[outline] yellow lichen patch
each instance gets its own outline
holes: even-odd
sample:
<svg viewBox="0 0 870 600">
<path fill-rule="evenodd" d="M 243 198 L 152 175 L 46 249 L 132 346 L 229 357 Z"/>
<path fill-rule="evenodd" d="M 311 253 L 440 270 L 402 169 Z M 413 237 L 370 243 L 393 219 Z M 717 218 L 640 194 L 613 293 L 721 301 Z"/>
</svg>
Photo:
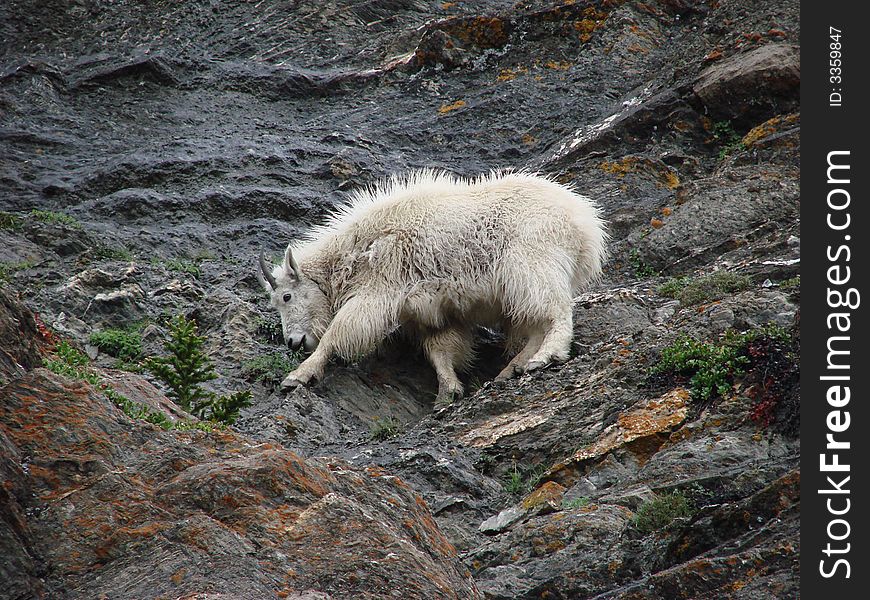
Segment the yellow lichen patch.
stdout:
<svg viewBox="0 0 870 600">
<path fill-rule="evenodd" d="M 550 60 L 544 63 L 544 67 L 548 69 L 557 70 L 566 70 L 570 69 L 573 65 L 573 63 L 566 61 L 556 61 Z"/>
<path fill-rule="evenodd" d="M 589 7 L 583 11 L 583 18 L 574 22 L 574 29 L 580 33 L 579 38 L 581 42 L 585 43 L 589 41 L 594 31 L 603 26 L 609 13 L 598 11 L 593 7 Z"/>
<path fill-rule="evenodd" d="M 783 126 L 792 125 L 799 121 L 799 113 L 794 113 L 786 116 L 780 115 L 776 116 L 760 124 L 753 128 L 743 137 L 741 141 L 744 146 L 750 147 L 758 143 L 759 141 L 780 130 Z"/>
<path fill-rule="evenodd" d="M 671 215 L 673 211 L 671 207 L 666 207 L 661 208 L 661 214 L 664 216 L 669 216 Z"/>
<path fill-rule="evenodd" d="M 522 504 L 524 509 L 531 509 L 546 504 L 556 508 L 560 505 L 563 496 L 565 492 L 565 487 L 554 481 L 548 481 L 532 492 L 523 500 Z"/>
<path fill-rule="evenodd" d="M 443 104 L 438 110 L 439 114 L 446 114 L 464 107 L 466 106 L 466 102 L 463 100 L 458 100 L 448 104 Z"/>
<path fill-rule="evenodd" d="M 532 145 L 536 144 L 538 140 L 532 135 L 527 133 L 522 136 L 521 140 L 523 144 L 528 145 Z"/>
<path fill-rule="evenodd" d="M 636 157 L 628 156 L 616 161 L 603 161 L 599 166 L 604 172 L 622 178 L 628 173 L 633 171 L 638 160 Z"/>
<path fill-rule="evenodd" d="M 650 221 L 650 225 L 655 229 L 661 228 L 664 224 L 665 223 L 661 220 L 657 218 L 653 217 Z"/>
<path fill-rule="evenodd" d="M 509 81 L 513 80 L 520 75 L 527 74 L 528 72 L 528 68 L 520 65 L 512 68 L 504 68 L 499 71 L 499 74 L 496 79 L 498 82 L 502 82 Z"/>
<path fill-rule="evenodd" d="M 455 2 L 445 2 L 440 5 L 443 10 L 447 10 L 455 7 L 457 3 Z"/>
<path fill-rule="evenodd" d="M 464 18 L 454 21 L 448 31 L 450 35 L 462 41 L 466 47 L 470 44 L 482 48 L 502 47 L 508 40 L 507 22 L 499 17 L 489 17 L 479 16 L 471 18 Z"/>
</svg>

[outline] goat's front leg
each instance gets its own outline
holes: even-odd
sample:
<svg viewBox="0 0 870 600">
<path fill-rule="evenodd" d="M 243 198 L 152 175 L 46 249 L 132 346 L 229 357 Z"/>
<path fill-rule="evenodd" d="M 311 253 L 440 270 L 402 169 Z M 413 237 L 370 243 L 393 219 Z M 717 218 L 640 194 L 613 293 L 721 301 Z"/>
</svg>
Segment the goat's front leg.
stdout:
<svg viewBox="0 0 870 600">
<path fill-rule="evenodd" d="M 310 385 L 323 376 L 324 370 L 330 358 L 335 354 L 349 360 L 365 355 L 374 349 L 394 327 L 396 320 L 396 311 L 392 303 L 374 295 L 360 294 L 351 299 L 340 308 L 321 338 L 316 350 L 282 381 L 281 389 Z"/>
</svg>

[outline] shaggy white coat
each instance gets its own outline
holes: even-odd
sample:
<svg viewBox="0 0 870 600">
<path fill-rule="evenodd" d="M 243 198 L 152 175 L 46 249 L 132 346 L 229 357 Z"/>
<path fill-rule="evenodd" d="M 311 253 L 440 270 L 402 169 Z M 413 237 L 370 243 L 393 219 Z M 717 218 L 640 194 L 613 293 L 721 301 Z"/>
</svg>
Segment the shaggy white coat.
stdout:
<svg viewBox="0 0 870 600">
<path fill-rule="evenodd" d="M 354 194 L 330 218 L 287 249 L 283 262 L 270 273 L 277 286 L 271 288 L 273 304 L 281 312 L 285 339 L 290 345 L 302 338 L 314 353 L 284 380 L 285 385 L 304 384 L 320 377 L 331 354 L 350 359 L 366 354 L 398 327 L 418 336 L 439 378 L 439 400 L 448 400 L 463 391 L 455 371 L 469 360 L 472 350 L 472 332 L 475 325 L 500 326 L 508 334 L 509 347 L 519 351 L 498 377 L 502 378 L 567 359 L 573 330 L 571 298 L 601 274 L 608 237 L 597 206 L 589 199 L 546 177 L 524 172 L 494 173 L 467 180 L 443 172 L 421 171 Z"/>
</svg>

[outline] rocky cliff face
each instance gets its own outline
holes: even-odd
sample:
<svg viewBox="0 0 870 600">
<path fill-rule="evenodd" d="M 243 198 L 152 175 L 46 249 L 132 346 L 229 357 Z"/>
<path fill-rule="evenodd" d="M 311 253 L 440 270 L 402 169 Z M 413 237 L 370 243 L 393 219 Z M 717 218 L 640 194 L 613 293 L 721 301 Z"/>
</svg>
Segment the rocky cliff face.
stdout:
<svg viewBox="0 0 870 600">
<path fill-rule="evenodd" d="M 0 488 L 1 598 L 383 598 L 791 598 L 797 594 L 799 545 L 798 338 L 799 306 L 799 30 L 797 2 L 675 1 L 533 2 L 303 1 L 72 2 L 47 10 L 40 1 L 15 0 L 0 7 Z M 277 256 L 295 234 L 320 220 L 345 192 L 395 172 L 437 166 L 465 175 L 510 166 L 548 172 L 600 201 L 614 238 L 605 280 L 576 301 L 574 357 L 565 365 L 497 385 L 489 381 L 504 361 L 497 336 L 483 331 L 478 365 L 465 377 L 469 396 L 433 413 L 435 378 L 422 358 L 397 341 L 357 364 L 334 364 L 322 384 L 286 395 L 276 389 L 289 361 L 253 269 L 260 249 Z M 229 430 L 196 425 L 141 365 L 144 356 L 162 354 L 168 316 L 195 318 L 220 377 L 207 385 L 218 394 L 251 389 L 253 401 Z M 128 356 L 92 337 L 95 332 L 125 330 L 142 344 Z"/>
</svg>

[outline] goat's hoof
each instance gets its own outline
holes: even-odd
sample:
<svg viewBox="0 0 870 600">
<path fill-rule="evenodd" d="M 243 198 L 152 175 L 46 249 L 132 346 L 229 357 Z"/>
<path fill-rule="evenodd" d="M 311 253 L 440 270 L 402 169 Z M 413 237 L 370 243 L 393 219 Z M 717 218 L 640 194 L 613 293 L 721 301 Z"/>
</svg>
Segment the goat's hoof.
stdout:
<svg viewBox="0 0 870 600">
<path fill-rule="evenodd" d="M 545 362 L 541 361 L 531 361 L 526 365 L 525 372 L 530 372 L 539 370 L 549 364 Z"/>
<path fill-rule="evenodd" d="M 282 391 L 291 391 L 303 387 L 307 387 L 314 379 L 310 377 L 301 377 L 292 372 L 282 381 L 280 387 Z"/>
<path fill-rule="evenodd" d="M 464 392 L 462 386 L 452 387 L 443 390 L 439 390 L 435 400 L 435 404 L 434 407 L 436 411 L 442 410 L 448 407 L 456 400 L 463 397 Z"/>
</svg>

